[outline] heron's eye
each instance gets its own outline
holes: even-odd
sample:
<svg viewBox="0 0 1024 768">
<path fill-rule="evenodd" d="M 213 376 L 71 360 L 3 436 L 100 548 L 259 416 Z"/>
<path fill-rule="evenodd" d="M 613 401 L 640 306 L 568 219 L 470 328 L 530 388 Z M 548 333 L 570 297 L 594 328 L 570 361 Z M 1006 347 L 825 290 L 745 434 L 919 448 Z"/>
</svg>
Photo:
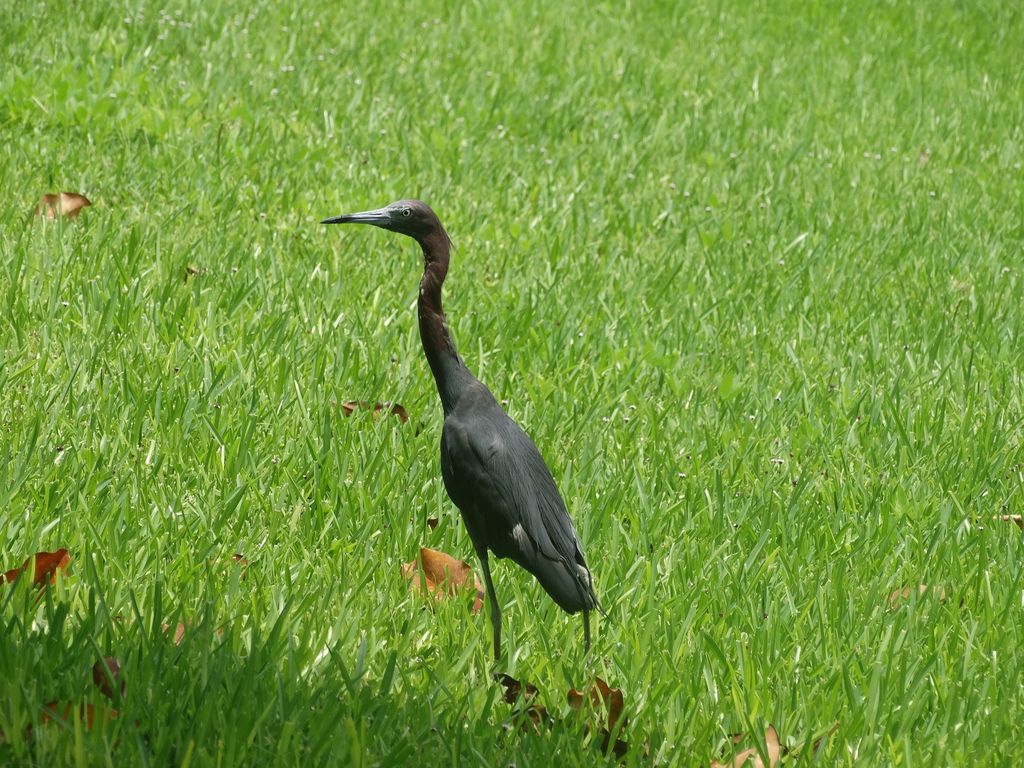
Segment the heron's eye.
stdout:
<svg viewBox="0 0 1024 768">
<path fill-rule="evenodd" d="M 409 217 L 411 214 L 411 209 L 407 207 L 401 209 L 401 215 L 404 217 Z"/>
</svg>

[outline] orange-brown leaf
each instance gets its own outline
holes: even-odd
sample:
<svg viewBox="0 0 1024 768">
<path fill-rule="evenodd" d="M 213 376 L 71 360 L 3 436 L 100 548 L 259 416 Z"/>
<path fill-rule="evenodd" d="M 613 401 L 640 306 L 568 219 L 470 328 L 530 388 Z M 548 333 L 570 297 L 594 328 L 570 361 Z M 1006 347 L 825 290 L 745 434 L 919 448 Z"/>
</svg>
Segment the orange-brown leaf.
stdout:
<svg viewBox="0 0 1024 768">
<path fill-rule="evenodd" d="M 533 726 L 534 730 L 538 730 L 541 725 L 552 722 L 547 709 L 541 704 L 531 703 L 526 706 L 518 713 L 525 718 L 528 718 L 529 724 Z M 527 721 L 523 720 L 523 727 L 525 731 L 527 728 Z"/>
<path fill-rule="evenodd" d="M 165 636 L 171 637 L 175 646 L 181 645 L 187 632 L 194 632 L 202 626 L 187 620 L 184 622 L 178 622 L 174 629 L 173 636 L 171 633 L 171 625 L 167 623 L 161 623 L 161 629 Z M 214 635 L 218 638 L 222 638 L 225 632 L 225 627 L 221 626 L 214 629 Z"/>
<path fill-rule="evenodd" d="M 85 724 L 87 730 L 91 730 L 97 721 L 101 722 L 116 719 L 120 713 L 116 709 L 96 706 L 86 703 L 78 706 L 80 720 Z M 72 704 L 62 704 L 58 700 L 45 705 L 39 720 L 41 726 L 55 720 L 70 724 L 73 720 L 76 707 Z"/>
<path fill-rule="evenodd" d="M 341 406 L 343 415 L 347 417 L 352 415 L 358 409 L 367 410 L 371 410 L 376 418 L 386 411 L 398 417 L 404 423 L 409 421 L 409 415 L 405 408 L 401 405 L 388 402 L 377 402 L 372 404 L 368 401 L 345 401 Z"/>
<path fill-rule="evenodd" d="M 605 729 L 601 729 L 601 734 L 602 738 L 601 745 L 601 749 L 606 755 L 610 751 L 618 758 L 623 758 L 628 751 L 628 743 L 622 739 L 616 738 L 613 744 L 611 741 L 611 733 Z"/>
<path fill-rule="evenodd" d="M 522 697 L 527 700 L 532 700 L 537 696 L 538 690 L 534 685 L 528 682 L 524 685 L 519 680 L 504 673 L 496 673 L 495 678 L 502 686 L 505 690 L 504 695 L 504 701 L 509 704 L 514 704 Z"/>
<path fill-rule="evenodd" d="M 524 683 L 504 673 L 497 673 L 493 676 L 505 690 L 503 696 L 505 702 L 513 706 L 516 715 L 523 718 L 522 724 L 525 729 L 531 725 L 536 729 L 543 724 L 552 722 L 546 707 L 536 701 L 538 690 L 535 686 L 528 682 Z"/>
<path fill-rule="evenodd" d="M 119 662 L 114 656 L 106 656 L 94 664 L 92 670 L 92 677 L 94 683 L 104 695 L 113 700 L 115 696 L 114 689 L 119 689 L 119 695 L 123 696 L 125 692 L 125 682 L 121 675 L 121 667 Z"/>
<path fill-rule="evenodd" d="M 37 216 L 43 216 L 48 219 L 55 219 L 60 216 L 75 218 L 83 208 L 93 204 L 83 195 L 76 193 L 63 192 L 59 194 L 43 194 L 35 212 Z"/>
<path fill-rule="evenodd" d="M 765 733 L 765 744 L 768 762 L 764 762 L 756 747 L 748 748 L 734 755 L 728 762 L 712 761 L 711 768 L 777 768 L 781 755 L 781 745 L 777 730 L 770 724 Z M 735 745 L 743 740 L 743 734 L 732 735 L 732 740 Z"/>
<path fill-rule="evenodd" d="M 249 560 L 239 553 L 236 553 L 232 555 L 231 561 L 241 569 L 240 579 L 243 580 L 246 578 L 249 564 Z"/>
<path fill-rule="evenodd" d="M 470 565 L 465 560 L 457 560 L 446 553 L 428 548 L 420 547 L 419 567 L 415 561 L 403 565 L 401 570 L 412 586 L 423 594 L 433 595 L 438 600 L 457 595 L 463 590 L 475 586 L 476 594 L 472 608 L 473 614 L 480 611 L 483 601 L 483 590 Z"/>
<path fill-rule="evenodd" d="M 891 609 L 896 609 L 903 603 L 909 601 L 912 595 L 916 593 L 920 599 L 929 595 L 940 602 L 944 602 L 947 596 L 945 590 L 940 587 L 930 587 L 924 584 L 920 584 L 915 588 L 908 586 L 901 589 L 894 590 L 889 596 L 888 602 Z"/>
<path fill-rule="evenodd" d="M 379 413 L 386 409 L 393 415 L 398 416 L 401 422 L 405 423 L 409 421 L 409 416 L 407 411 L 401 404 L 383 403 L 377 403 L 374 407 L 375 414 Z"/>
<path fill-rule="evenodd" d="M 177 646 L 181 644 L 188 628 L 186 624 L 182 622 L 178 622 L 173 635 L 173 643 Z M 169 624 L 164 623 L 160 626 L 165 635 L 168 634 L 171 628 Z"/>
<path fill-rule="evenodd" d="M 601 737 L 601 749 L 606 754 L 611 752 L 621 759 L 628 750 L 627 742 L 617 737 L 612 743 L 612 735 L 621 721 L 620 735 L 625 729 L 628 721 L 622 717 L 624 706 L 624 698 L 621 690 L 612 688 L 601 678 L 595 677 L 594 682 L 583 692 L 573 689 L 568 692 L 568 703 L 571 708 L 580 711 L 588 700 L 592 710 L 600 712 L 602 724 L 598 729 Z"/>
<path fill-rule="evenodd" d="M 620 718 L 624 707 L 624 698 L 621 689 L 613 689 L 604 681 L 600 677 L 595 677 L 595 688 L 599 693 L 608 714 L 608 729 L 613 732 Z"/>
<path fill-rule="evenodd" d="M 49 583 L 55 583 L 57 571 L 66 571 L 71 559 L 67 550 L 62 548 L 52 552 L 39 552 L 29 558 L 19 567 L 6 571 L 0 579 L 0 583 L 13 582 L 22 571 L 28 568 L 34 558 L 35 562 L 33 584 L 38 587 L 42 587 Z"/>
<path fill-rule="evenodd" d="M 592 706 L 596 709 L 602 709 L 607 715 L 607 727 L 610 732 L 614 730 L 622 714 L 624 707 L 624 698 L 621 690 L 612 688 L 603 680 L 599 677 L 595 677 L 594 682 L 588 689 Z M 571 689 L 568 694 L 568 704 L 574 709 L 578 710 L 582 708 L 586 694 L 575 689 Z"/>
</svg>

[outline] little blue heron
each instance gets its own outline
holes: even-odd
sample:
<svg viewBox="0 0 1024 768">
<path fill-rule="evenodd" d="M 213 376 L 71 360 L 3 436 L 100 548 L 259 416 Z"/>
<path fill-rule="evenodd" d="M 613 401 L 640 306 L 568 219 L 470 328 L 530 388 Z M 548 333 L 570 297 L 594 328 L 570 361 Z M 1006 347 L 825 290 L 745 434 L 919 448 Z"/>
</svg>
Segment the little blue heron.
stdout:
<svg viewBox="0 0 1024 768">
<path fill-rule="evenodd" d="M 418 318 L 422 345 L 439 393 L 445 416 L 441 440 L 441 470 L 446 491 L 460 512 L 481 564 L 490 606 L 495 661 L 500 659 L 501 637 L 501 614 L 490 572 L 488 550 L 499 558 L 509 558 L 534 575 L 553 600 L 570 615 L 583 611 L 585 650 L 590 650 L 589 611 L 599 606 L 579 540 L 563 501 L 550 472 L 534 443 L 501 407 L 488 389 L 470 373 L 458 354 L 447 327 L 441 301 L 442 286 L 448 272 L 451 241 L 434 211 L 419 200 L 402 200 L 379 209 L 327 218 L 322 223 L 365 223 L 412 237 L 421 245 L 425 265 L 418 296 Z"/>
</svg>

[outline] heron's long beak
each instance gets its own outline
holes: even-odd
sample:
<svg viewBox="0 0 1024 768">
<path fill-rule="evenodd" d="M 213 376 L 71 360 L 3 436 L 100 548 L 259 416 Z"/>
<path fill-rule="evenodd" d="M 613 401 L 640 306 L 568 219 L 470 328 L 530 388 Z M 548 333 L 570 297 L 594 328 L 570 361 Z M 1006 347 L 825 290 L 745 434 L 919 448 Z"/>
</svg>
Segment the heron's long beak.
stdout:
<svg viewBox="0 0 1024 768">
<path fill-rule="evenodd" d="M 320 222 L 323 224 L 358 223 L 369 224 L 380 227 L 386 228 L 391 220 L 391 214 L 386 208 L 382 208 L 368 211 L 350 214 L 345 214 L 325 219 Z"/>
</svg>

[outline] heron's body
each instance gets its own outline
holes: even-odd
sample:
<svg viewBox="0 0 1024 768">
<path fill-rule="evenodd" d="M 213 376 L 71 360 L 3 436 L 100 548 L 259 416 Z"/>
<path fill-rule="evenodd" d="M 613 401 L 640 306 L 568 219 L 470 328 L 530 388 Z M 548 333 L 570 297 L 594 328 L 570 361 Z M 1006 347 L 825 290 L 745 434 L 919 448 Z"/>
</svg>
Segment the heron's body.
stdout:
<svg viewBox="0 0 1024 768">
<path fill-rule="evenodd" d="M 567 612 L 574 613 L 595 607 L 590 578 L 576 533 L 553 479 L 536 447 L 523 431 L 500 407 L 486 387 L 478 382 L 461 397 L 451 413 L 446 414 L 441 443 L 441 468 L 446 490 L 459 510 L 478 553 L 489 550 L 499 558 L 509 558 L 534 575 L 556 603 Z"/>
<path fill-rule="evenodd" d="M 500 612 L 490 573 L 488 551 L 500 558 L 510 558 L 535 576 L 554 601 L 568 613 L 584 612 L 585 643 L 589 647 L 589 611 L 598 605 L 581 546 L 563 501 L 550 472 L 534 443 L 501 407 L 489 390 L 470 373 L 458 354 L 447 327 L 441 303 L 441 290 L 449 266 L 450 240 L 433 211 L 420 201 L 404 200 L 379 210 L 327 219 L 327 223 L 368 223 L 408 235 L 420 242 L 425 264 L 418 300 L 419 328 L 424 351 L 437 386 L 445 416 L 441 440 L 441 469 L 446 491 L 459 510 L 482 566 L 491 609 L 495 658 L 500 657 Z"/>
</svg>

